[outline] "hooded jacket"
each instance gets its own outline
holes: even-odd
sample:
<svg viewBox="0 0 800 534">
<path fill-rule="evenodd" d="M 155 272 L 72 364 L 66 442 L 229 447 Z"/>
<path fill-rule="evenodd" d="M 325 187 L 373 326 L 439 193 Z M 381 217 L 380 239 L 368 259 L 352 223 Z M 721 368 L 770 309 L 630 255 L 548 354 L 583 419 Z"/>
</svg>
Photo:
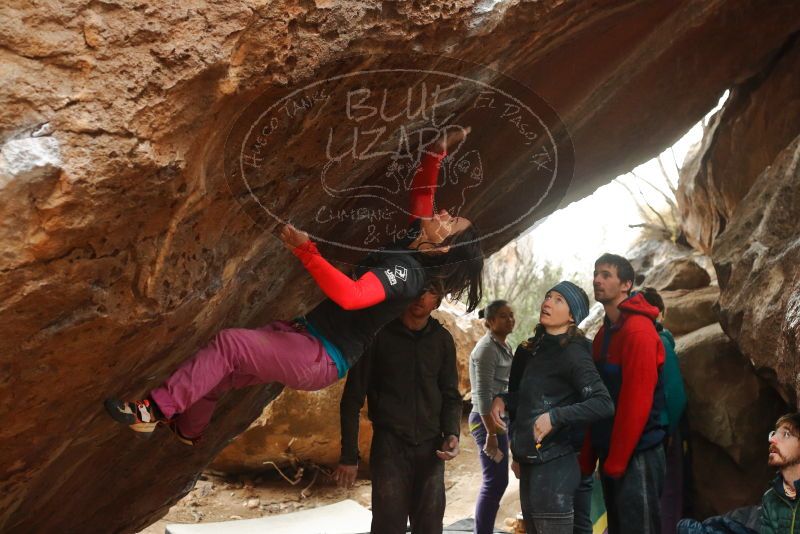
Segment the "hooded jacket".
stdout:
<svg viewBox="0 0 800 534">
<path fill-rule="evenodd" d="M 677 355 L 675 351 L 675 341 L 671 332 L 660 323 L 656 323 L 656 327 L 665 349 L 665 362 L 662 369 L 662 373 L 665 401 L 665 408 L 662 419 L 664 424 L 668 425 L 668 434 L 673 435 L 678 428 L 679 423 L 686 409 L 687 399 L 683 380 Z"/>
<path fill-rule="evenodd" d="M 581 432 L 589 423 L 613 417 L 613 405 L 608 392 L 603 384 L 591 359 L 588 341 L 584 337 L 568 338 L 564 334 L 556 336 L 545 334 L 538 339 L 533 338 L 519 345 L 512 363 L 509 392 L 501 396 L 505 402 L 512 422 L 511 448 L 515 460 L 522 463 L 541 464 L 575 452 L 574 436 L 576 432 Z M 542 440 L 541 447 L 537 448 L 532 429 L 537 418 L 544 413 L 549 413 L 553 430 Z"/>
<path fill-rule="evenodd" d="M 659 312 L 658 308 L 649 304 L 640 293 L 619 304 L 620 316 L 617 322 L 612 325 L 607 317 L 593 341 L 593 357 L 600 375 L 614 402 L 615 412 L 613 419 L 594 423 L 585 439 L 580 459 L 583 474 L 592 473 L 598 454 L 603 460 L 603 472 L 608 476 L 616 478 L 623 475 L 634 452 L 649 449 L 661 443 L 666 435 L 662 415 L 664 408 L 664 393 L 660 375 L 665 359 L 665 350 L 654 324 Z"/>
</svg>

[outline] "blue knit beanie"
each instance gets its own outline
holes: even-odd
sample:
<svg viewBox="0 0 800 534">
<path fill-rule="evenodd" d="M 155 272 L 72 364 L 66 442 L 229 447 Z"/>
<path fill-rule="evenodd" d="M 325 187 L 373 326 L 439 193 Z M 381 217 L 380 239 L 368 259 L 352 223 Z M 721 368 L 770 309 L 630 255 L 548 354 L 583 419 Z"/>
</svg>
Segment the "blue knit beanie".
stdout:
<svg viewBox="0 0 800 534">
<path fill-rule="evenodd" d="M 573 283 L 568 281 L 561 281 L 549 290 L 556 291 L 564 297 L 567 303 L 576 325 L 580 324 L 589 314 L 589 301 L 587 296 L 583 290 Z"/>
</svg>

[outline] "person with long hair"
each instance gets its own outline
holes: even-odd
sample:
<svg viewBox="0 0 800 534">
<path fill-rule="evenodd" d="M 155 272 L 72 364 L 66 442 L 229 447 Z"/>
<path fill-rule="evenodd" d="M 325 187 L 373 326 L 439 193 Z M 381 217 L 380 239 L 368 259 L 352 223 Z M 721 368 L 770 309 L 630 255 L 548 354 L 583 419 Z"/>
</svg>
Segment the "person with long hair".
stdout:
<svg viewBox="0 0 800 534">
<path fill-rule="evenodd" d="M 513 331 L 515 324 L 513 309 L 506 300 L 494 300 L 479 312 L 479 317 L 484 319 L 487 332 L 476 344 L 471 353 L 469 361 L 469 371 L 473 409 L 469 416 L 469 428 L 479 448 L 478 453 L 482 468 L 482 482 L 476 503 L 474 534 L 489 534 L 493 532 L 500 501 L 508 484 L 508 439 L 504 432 L 495 424 L 490 415 L 492 399 L 496 395 L 507 392 L 513 352 L 506 339 Z"/>
<path fill-rule="evenodd" d="M 392 248 L 371 253 L 355 270 L 354 279 L 340 271 L 323 258 L 307 234 L 288 224 L 283 227 L 279 238 L 300 260 L 327 298 L 305 316 L 291 321 L 275 321 L 257 329 L 226 329 L 219 332 L 210 344 L 179 366 L 166 381 L 141 400 L 127 401 L 111 398 L 104 403 L 112 418 L 137 432 L 149 434 L 161 423 L 166 423 L 181 441 L 191 445 L 198 440 L 210 421 L 216 402 L 226 390 L 276 381 L 296 390 L 320 390 L 342 378 L 361 356 L 366 346 L 383 326 L 401 315 L 409 304 L 427 290 L 465 300 L 468 309 L 474 310 L 481 298 L 483 258 L 475 226 L 467 218 L 451 216 L 446 210 L 434 211 L 434 199 L 441 162 L 450 147 L 464 140 L 470 129 L 448 127 L 433 144 L 433 150 L 426 149 L 411 185 L 411 227 L 408 240 Z"/>
<path fill-rule="evenodd" d="M 589 314 L 589 301 L 584 291 L 571 282 L 562 281 L 548 291 L 541 306 L 539 322 L 532 337 L 518 347 L 512 363 L 508 393 L 497 397 L 493 402 L 491 414 L 496 426 L 505 426 L 501 416 L 507 409 L 511 422 L 511 447 L 515 471 L 520 479 L 520 499 L 527 532 L 533 534 L 573 534 L 574 495 L 581 477 L 573 435 L 590 424 L 613 416 L 613 403 L 592 360 L 589 343 L 577 325 Z"/>
</svg>

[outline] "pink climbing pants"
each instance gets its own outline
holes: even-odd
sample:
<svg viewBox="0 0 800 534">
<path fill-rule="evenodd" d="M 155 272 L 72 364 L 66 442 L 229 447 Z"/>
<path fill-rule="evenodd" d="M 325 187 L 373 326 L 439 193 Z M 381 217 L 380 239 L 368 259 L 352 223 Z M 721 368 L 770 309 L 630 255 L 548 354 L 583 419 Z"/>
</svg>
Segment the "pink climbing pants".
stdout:
<svg viewBox="0 0 800 534">
<path fill-rule="evenodd" d="M 297 331 L 289 322 L 276 321 L 258 329 L 228 329 L 220 331 L 210 344 L 180 366 L 162 385 L 151 392 L 151 396 L 166 417 L 175 420 L 181 434 L 190 438 L 200 436 L 210 420 L 216 403 L 226 390 L 254 385 L 279 382 L 293 389 L 312 391 L 322 389 L 338 380 L 337 368 L 319 340 L 304 330 Z"/>
</svg>

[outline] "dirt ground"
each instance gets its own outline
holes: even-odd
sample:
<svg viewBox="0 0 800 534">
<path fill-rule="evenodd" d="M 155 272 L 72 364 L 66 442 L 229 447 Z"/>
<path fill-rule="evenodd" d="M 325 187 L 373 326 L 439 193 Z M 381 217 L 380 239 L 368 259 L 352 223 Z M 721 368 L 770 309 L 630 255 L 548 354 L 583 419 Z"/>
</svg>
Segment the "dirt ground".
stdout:
<svg viewBox="0 0 800 534">
<path fill-rule="evenodd" d="M 293 486 L 279 476 L 275 470 L 246 476 L 222 476 L 212 473 L 204 473 L 192 491 L 183 499 L 170 509 L 165 517 L 140 532 L 140 534 L 164 534 L 167 523 L 205 523 L 255 518 L 303 510 L 337 502 L 346 499 L 351 499 L 366 507 L 370 507 L 371 495 L 371 482 L 360 477 L 355 486 L 348 490 L 340 488 L 325 474 L 319 473 L 313 485 L 304 491 L 313 478 L 313 473 L 307 471 L 299 483 Z M 462 423 L 461 447 L 460 454 L 446 466 L 445 482 L 447 503 L 444 520 L 445 525 L 473 515 L 476 496 L 481 482 L 481 472 L 477 446 L 468 431 L 465 419 Z M 518 482 L 510 472 L 510 482 L 497 517 L 496 528 L 511 530 L 506 524 L 506 519 L 511 520 L 519 512 L 518 491 Z M 292 479 L 294 474 L 289 468 L 285 473 Z"/>
</svg>

